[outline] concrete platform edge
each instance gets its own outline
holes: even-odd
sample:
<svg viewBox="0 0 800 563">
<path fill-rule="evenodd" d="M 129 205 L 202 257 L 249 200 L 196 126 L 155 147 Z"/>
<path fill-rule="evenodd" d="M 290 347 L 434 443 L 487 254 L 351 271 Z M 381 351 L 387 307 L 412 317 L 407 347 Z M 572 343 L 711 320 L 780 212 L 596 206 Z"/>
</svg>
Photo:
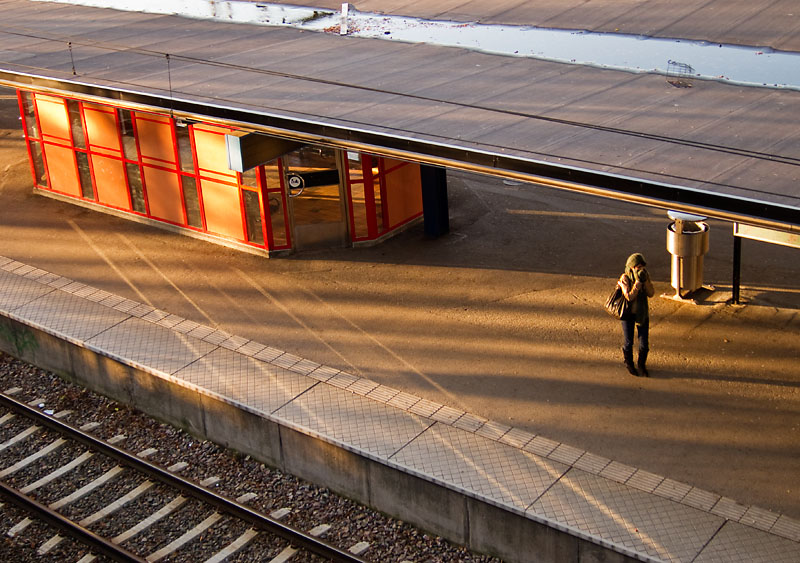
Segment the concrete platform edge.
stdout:
<svg viewBox="0 0 800 563">
<path fill-rule="evenodd" d="M 380 462 L 233 404 L 201 389 L 188 386 L 174 378 L 108 356 L 77 341 L 0 312 L 0 349 L 10 354 L 181 428 L 195 435 L 248 455 L 265 463 L 317 484 L 477 551 L 494 555 L 508 561 L 526 561 L 529 554 L 536 553 L 540 561 L 563 563 L 657 561 L 639 554 L 629 553 L 621 546 L 604 546 L 565 530 L 561 530 L 450 487 L 422 478 L 395 465 Z"/>
</svg>

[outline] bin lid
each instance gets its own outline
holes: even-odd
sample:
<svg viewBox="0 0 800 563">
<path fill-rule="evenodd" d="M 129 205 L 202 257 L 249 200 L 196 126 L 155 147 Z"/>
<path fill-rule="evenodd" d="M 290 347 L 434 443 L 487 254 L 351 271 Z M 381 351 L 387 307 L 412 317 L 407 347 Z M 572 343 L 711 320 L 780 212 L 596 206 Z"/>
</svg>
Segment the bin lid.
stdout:
<svg viewBox="0 0 800 563">
<path fill-rule="evenodd" d="M 671 210 L 669 210 L 668 215 L 670 219 L 675 220 L 696 222 L 703 221 L 707 219 L 707 217 L 688 213 Z"/>
</svg>

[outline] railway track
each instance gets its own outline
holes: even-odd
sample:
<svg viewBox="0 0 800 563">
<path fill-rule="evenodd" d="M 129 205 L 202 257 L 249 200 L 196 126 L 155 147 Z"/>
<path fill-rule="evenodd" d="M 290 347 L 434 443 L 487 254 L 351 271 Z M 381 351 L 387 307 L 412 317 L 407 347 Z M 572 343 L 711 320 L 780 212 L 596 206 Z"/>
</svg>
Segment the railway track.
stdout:
<svg viewBox="0 0 800 563">
<path fill-rule="evenodd" d="M 323 540 L 332 525 L 321 523 L 303 532 L 280 521 L 290 513 L 289 509 L 274 510 L 268 515 L 247 506 L 257 495 L 257 491 L 250 491 L 232 499 L 214 491 L 215 477 L 207 477 L 198 483 L 181 475 L 189 466 L 192 460 L 173 463 L 166 468 L 147 460 L 157 451 L 151 447 L 132 454 L 123 448 L 126 437 L 120 434 L 104 441 L 91 433 L 100 425 L 97 421 L 77 426 L 67 421 L 80 416 L 72 411 L 46 409 L 38 400 L 23 402 L 14 397 L 21 390 L 13 389 L 0 394 L 0 492 L 3 502 L 17 507 L 5 518 L 16 520 L 15 524 L 0 532 L 11 538 L 19 538 L 35 529 L 31 537 L 48 538 L 35 546 L 37 554 L 86 563 L 93 561 L 246 561 L 315 561 L 364 562 L 361 556 L 370 546 L 364 541 L 342 548 Z"/>
</svg>

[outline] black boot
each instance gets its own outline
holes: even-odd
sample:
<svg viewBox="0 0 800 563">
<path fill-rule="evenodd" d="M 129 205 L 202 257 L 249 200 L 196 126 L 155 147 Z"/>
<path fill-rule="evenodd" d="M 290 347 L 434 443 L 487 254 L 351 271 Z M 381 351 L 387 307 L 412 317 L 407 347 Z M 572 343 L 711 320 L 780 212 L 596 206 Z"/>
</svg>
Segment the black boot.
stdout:
<svg viewBox="0 0 800 563">
<path fill-rule="evenodd" d="M 636 376 L 640 376 L 636 369 L 634 365 L 633 358 L 633 351 L 629 350 L 627 351 L 623 349 L 624 364 L 630 374 Z"/>
<path fill-rule="evenodd" d="M 646 362 L 648 354 L 648 351 L 640 351 L 638 357 L 637 363 L 640 374 L 645 377 L 649 377 L 649 373 L 646 367 Z"/>
</svg>

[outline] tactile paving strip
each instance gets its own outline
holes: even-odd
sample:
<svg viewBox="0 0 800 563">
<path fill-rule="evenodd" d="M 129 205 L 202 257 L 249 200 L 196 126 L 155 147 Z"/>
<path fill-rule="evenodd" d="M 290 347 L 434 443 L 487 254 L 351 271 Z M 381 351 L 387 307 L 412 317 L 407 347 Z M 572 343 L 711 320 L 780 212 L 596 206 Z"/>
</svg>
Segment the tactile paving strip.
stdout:
<svg viewBox="0 0 800 563">
<path fill-rule="evenodd" d="M 271 413 L 314 385 L 318 381 L 224 348 L 218 348 L 175 373 L 176 377 L 265 413 Z"/>
<path fill-rule="evenodd" d="M 692 560 L 724 522 L 723 518 L 656 496 L 577 469 L 573 468 L 542 496 L 528 511 L 566 525 L 637 553 L 642 553 L 659 560 L 680 562 Z"/>
<path fill-rule="evenodd" d="M 335 387 L 320 383 L 287 405 L 275 412 L 275 416 L 318 435 L 336 440 L 350 449 L 356 449 L 373 458 L 386 459 L 433 423 L 432 421 L 399 410 Z"/>
<path fill-rule="evenodd" d="M 129 315 L 104 306 L 83 298 L 59 290 L 55 290 L 16 310 L 15 314 L 41 326 L 75 340 L 84 341 L 93 337 L 105 330 L 127 319 Z"/>
<path fill-rule="evenodd" d="M 800 561 L 800 544 L 784 538 L 731 521 L 727 521 L 723 527 L 698 556 L 693 563 L 796 563 Z"/>
<path fill-rule="evenodd" d="M 172 374 L 216 348 L 216 346 L 136 318 L 130 318 L 86 342 L 90 345 L 124 360 L 128 360 L 168 374 Z"/>
<path fill-rule="evenodd" d="M 483 438 L 467 431 L 438 423 L 390 458 L 395 462 L 414 470 L 490 499 L 495 503 L 507 505 L 523 511 L 562 475 L 570 468 L 563 464 Z"/>
</svg>

